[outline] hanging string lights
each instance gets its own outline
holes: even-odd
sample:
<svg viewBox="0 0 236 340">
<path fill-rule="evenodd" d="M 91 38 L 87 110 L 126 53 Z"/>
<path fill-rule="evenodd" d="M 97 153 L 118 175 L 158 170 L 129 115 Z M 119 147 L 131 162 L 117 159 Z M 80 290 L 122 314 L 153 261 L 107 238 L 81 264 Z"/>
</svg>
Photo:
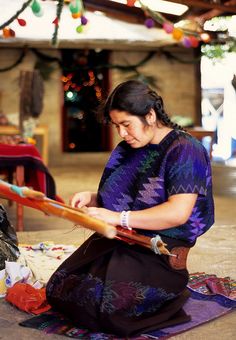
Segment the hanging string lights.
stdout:
<svg viewBox="0 0 236 340">
<path fill-rule="evenodd" d="M 8 26 L 15 20 L 17 20 L 17 21 L 20 26 L 24 26 L 26 25 L 26 21 L 24 19 L 20 19 L 19 16 L 27 7 L 31 4 L 32 0 L 27 0 L 17 12 L 4 23 L 1 25 L 0 26 L 0 30 L 2 30 L 2 34 L 3 38 L 6 38 L 15 37 L 15 31 Z"/>
<path fill-rule="evenodd" d="M 18 24 L 21 26 L 26 26 L 26 21 L 25 20 L 21 18 L 17 18 Z"/>
<path fill-rule="evenodd" d="M 69 5 L 69 9 L 71 13 L 72 19 L 80 19 L 80 24 L 76 27 L 76 31 L 80 34 L 83 30 L 83 27 L 88 23 L 88 19 L 85 17 L 84 12 L 85 12 L 82 0 L 57 0 L 56 16 L 52 23 L 55 27 L 52 39 L 52 45 L 57 45 L 57 38 L 59 27 L 60 19 L 64 4 L 65 5 Z M 4 23 L 0 26 L 0 30 L 2 30 L 2 34 L 3 38 L 11 38 L 16 36 L 15 32 L 10 26 L 11 22 L 17 21 L 20 26 L 26 26 L 27 24 L 26 20 L 20 17 L 27 7 L 31 8 L 33 14 L 38 17 L 42 17 L 44 13 L 44 9 L 43 7 L 42 0 L 28 0 L 23 3 L 21 8 L 11 17 Z"/>
<path fill-rule="evenodd" d="M 0 30 L 1 28 L 3 31 L 3 36 L 4 38 L 15 37 L 16 34 L 15 31 L 8 26 L 11 23 L 16 20 L 21 27 L 28 25 L 25 19 L 19 17 L 20 14 L 29 6 L 31 7 L 32 11 L 32 12 L 35 16 L 40 17 L 43 15 L 43 9 L 39 1 L 37 0 L 28 0 L 22 5 L 21 9 L 16 12 L 16 14 L 11 17 L 7 22 L 0 26 Z"/>
<path fill-rule="evenodd" d="M 147 28 L 155 27 L 156 21 L 160 25 L 167 34 L 171 34 L 174 40 L 183 44 L 187 48 L 193 47 L 194 48 L 198 47 L 198 46 L 201 41 L 205 42 L 209 42 L 210 36 L 206 33 L 202 32 L 201 28 L 195 24 L 195 30 L 186 29 L 183 27 L 178 27 L 182 24 L 180 23 L 175 24 L 165 18 L 163 15 L 156 11 L 151 10 L 148 6 L 144 5 L 141 0 L 137 0 L 133 1 L 127 0 L 127 6 L 135 6 L 136 3 L 138 3 L 143 11 L 146 17 L 146 19 L 144 23 Z"/>
<path fill-rule="evenodd" d="M 79 24 L 76 28 L 76 30 L 78 33 L 82 33 L 83 31 L 83 26 L 85 26 L 86 25 L 88 21 L 86 17 L 84 15 L 84 9 L 83 2 L 80 0 L 75 0 L 70 2 L 69 7 L 71 14 L 72 18 L 76 19 L 79 18 L 80 18 L 80 26 Z"/>
<path fill-rule="evenodd" d="M 33 0 L 31 4 L 30 5 L 31 8 L 34 15 L 38 17 L 39 17 L 43 16 L 44 12 L 42 7 L 39 1 L 37 0 Z"/>
<path fill-rule="evenodd" d="M 144 5 L 141 0 L 126 0 L 127 6 L 132 7 L 138 3 L 146 15 L 146 19 L 144 23 L 149 29 L 154 28 L 157 22 L 167 34 L 171 34 L 174 40 L 181 43 L 188 48 L 193 47 L 197 47 L 201 41 L 209 43 L 210 37 L 206 32 L 202 32 L 200 26 L 193 30 L 187 29 L 179 23 L 175 24 L 165 18 L 163 15 L 156 11 L 151 10 L 148 6 Z M 64 5 L 68 6 L 72 18 L 76 20 L 79 19 L 79 25 L 75 27 L 77 33 L 83 33 L 83 27 L 88 24 L 88 20 L 84 14 L 85 12 L 83 2 L 82 0 L 57 0 L 56 18 L 52 22 L 55 26 L 55 27 L 52 39 L 52 45 L 57 45 L 57 38 L 62 10 Z M 11 23 L 16 20 L 21 27 L 26 26 L 27 22 L 21 15 L 27 7 L 31 7 L 32 13 L 38 17 L 42 17 L 44 13 L 43 2 L 42 0 L 26 0 L 18 11 L 8 20 L 0 26 L 0 30 L 2 30 L 2 36 L 5 38 L 15 37 L 16 35 L 15 31 L 10 26 Z"/>
</svg>

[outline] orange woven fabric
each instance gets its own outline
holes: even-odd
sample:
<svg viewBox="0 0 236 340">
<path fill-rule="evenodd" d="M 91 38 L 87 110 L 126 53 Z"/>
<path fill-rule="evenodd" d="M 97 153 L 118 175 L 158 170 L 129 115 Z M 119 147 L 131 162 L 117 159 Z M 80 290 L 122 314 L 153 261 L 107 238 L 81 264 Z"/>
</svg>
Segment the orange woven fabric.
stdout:
<svg viewBox="0 0 236 340">
<path fill-rule="evenodd" d="M 5 299 L 9 302 L 14 305 L 21 310 L 22 310 L 36 315 L 47 311 L 52 308 L 51 307 L 48 303 L 46 299 L 46 289 L 44 288 L 37 289 L 28 284 L 24 283 L 15 283 L 14 286 L 8 289 L 7 292 Z"/>
</svg>

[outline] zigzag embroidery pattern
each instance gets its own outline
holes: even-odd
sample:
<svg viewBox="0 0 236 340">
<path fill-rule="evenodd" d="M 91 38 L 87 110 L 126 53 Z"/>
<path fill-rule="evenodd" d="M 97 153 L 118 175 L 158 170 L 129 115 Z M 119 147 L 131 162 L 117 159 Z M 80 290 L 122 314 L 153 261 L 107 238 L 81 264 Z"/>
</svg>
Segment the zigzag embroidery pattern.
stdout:
<svg viewBox="0 0 236 340">
<path fill-rule="evenodd" d="M 162 190 L 163 188 L 163 184 L 164 180 L 162 178 L 156 177 L 150 177 L 152 178 L 148 178 L 149 183 L 144 183 L 143 186 L 146 189 L 144 190 L 140 190 L 139 193 L 141 197 L 138 197 L 138 200 L 148 204 L 154 204 L 158 202 L 152 198 L 159 197 L 160 197 L 160 193 L 159 195 L 158 190 Z"/>
<path fill-rule="evenodd" d="M 198 185 L 194 185 L 193 187 L 189 184 L 188 183 L 187 187 L 182 186 L 184 185 L 180 185 L 176 188 L 175 186 L 172 186 L 172 188 L 168 190 L 168 193 L 169 195 L 181 193 L 197 193 L 201 194 L 206 195 L 207 191 L 208 190 L 201 186 L 200 188 Z"/>
<path fill-rule="evenodd" d="M 123 158 L 123 154 L 125 153 L 125 150 L 121 147 L 118 146 L 115 153 L 114 151 L 111 155 L 109 160 L 107 164 L 107 168 L 114 169 L 122 163 L 120 162 Z"/>
</svg>

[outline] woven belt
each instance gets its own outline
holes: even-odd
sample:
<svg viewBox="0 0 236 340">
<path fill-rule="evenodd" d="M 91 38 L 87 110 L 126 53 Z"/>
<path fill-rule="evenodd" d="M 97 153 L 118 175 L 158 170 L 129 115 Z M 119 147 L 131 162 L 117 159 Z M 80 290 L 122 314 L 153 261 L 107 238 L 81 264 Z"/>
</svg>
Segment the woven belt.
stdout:
<svg viewBox="0 0 236 340">
<path fill-rule="evenodd" d="M 187 257 L 190 248 L 184 247 L 175 247 L 171 249 L 171 254 L 175 254 L 177 256 L 169 256 L 169 263 L 172 268 L 177 270 L 186 269 Z"/>
</svg>

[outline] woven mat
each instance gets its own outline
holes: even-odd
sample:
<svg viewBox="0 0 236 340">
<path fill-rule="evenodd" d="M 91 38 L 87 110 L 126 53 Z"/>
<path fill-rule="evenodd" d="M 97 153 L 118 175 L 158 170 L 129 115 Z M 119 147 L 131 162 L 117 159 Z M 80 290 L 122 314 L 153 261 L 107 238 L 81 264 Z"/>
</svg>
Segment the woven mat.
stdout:
<svg viewBox="0 0 236 340">
<path fill-rule="evenodd" d="M 189 330 L 210 321 L 220 317 L 232 311 L 236 306 L 236 281 L 232 280 L 228 277 L 220 278 L 215 275 L 213 275 L 202 273 L 195 273 L 190 275 L 190 278 L 188 287 L 191 293 L 191 295 L 184 307 L 185 312 L 189 315 L 191 315 L 191 321 L 186 323 L 161 329 L 137 337 L 129 338 L 134 340 L 155 339 L 166 339 Z M 83 338 L 89 340 L 117 340 L 121 339 L 109 334 L 99 333 L 91 333 L 87 330 L 76 327 L 70 321 L 60 314 L 54 311 L 50 311 L 29 319 L 20 323 L 21 326 L 33 328 L 43 331 L 48 334 L 58 334 L 79 339 Z"/>
</svg>

